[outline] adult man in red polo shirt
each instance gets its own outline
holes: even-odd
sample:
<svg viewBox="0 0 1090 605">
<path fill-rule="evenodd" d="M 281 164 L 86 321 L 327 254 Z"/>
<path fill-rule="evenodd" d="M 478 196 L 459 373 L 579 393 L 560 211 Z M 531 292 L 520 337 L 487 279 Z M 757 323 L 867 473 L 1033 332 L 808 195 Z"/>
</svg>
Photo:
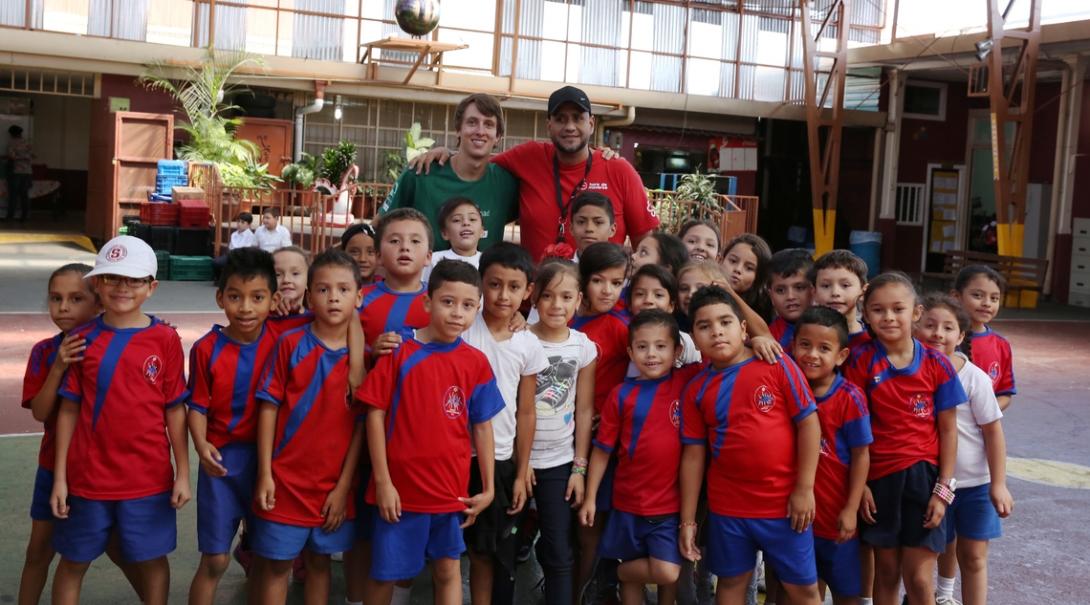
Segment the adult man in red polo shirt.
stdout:
<svg viewBox="0 0 1090 605">
<path fill-rule="evenodd" d="M 628 236 L 634 246 L 660 224 L 647 198 L 641 178 L 627 161 L 604 160 L 601 151 L 590 149 L 589 141 L 595 127 L 590 102 L 585 93 L 578 88 L 566 86 L 553 92 L 549 98 L 547 127 L 551 142 L 531 141 L 516 146 L 493 157 L 492 161 L 506 169 L 519 179 L 521 245 L 530 252 L 535 261 L 540 261 L 547 246 L 562 240 L 573 246 L 570 209 L 572 200 L 582 190 L 598 191 L 612 201 L 617 229 L 611 240 L 622 244 Z M 422 158 L 418 165 L 424 168 L 434 160 L 444 163 L 449 156 L 449 150 L 435 149 Z"/>
</svg>

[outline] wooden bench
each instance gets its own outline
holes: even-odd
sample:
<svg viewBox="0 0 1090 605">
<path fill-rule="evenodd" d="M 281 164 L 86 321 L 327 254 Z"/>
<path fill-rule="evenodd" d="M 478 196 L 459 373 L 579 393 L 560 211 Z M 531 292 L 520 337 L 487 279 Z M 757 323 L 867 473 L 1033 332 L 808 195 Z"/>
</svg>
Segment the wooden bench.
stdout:
<svg viewBox="0 0 1090 605">
<path fill-rule="evenodd" d="M 964 267 L 972 265 L 987 265 L 999 272 L 1006 280 L 1007 289 L 1006 306 L 1031 308 L 1036 306 L 1036 298 L 1043 290 L 1048 264 L 1047 259 L 1008 256 L 964 250 L 954 250 L 945 252 L 943 272 L 923 272 L 920 278 L 940 281 L 945 289 L 952 287 L 957 274 Z"/>
</svg>

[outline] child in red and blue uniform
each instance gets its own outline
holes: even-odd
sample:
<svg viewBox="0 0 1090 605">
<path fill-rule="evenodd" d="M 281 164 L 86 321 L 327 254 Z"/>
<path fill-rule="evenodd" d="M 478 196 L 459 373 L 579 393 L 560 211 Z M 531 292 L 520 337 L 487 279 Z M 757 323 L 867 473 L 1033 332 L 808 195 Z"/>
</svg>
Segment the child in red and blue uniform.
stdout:
<svg viewBox="0 0 1090 605">
<path fill-rule="evenodd" d="M 436 602 L 461 603 L 460 558 L 465 549 L 462 532 L 491 503 L 494 493 L 494 449 L 491 420 L 505 405 L 485 354 L 465 343 L 459 335 L 474 321 L 480 298 L 480 275 L 474 266 L 459 260 L 443 260 L 432 269 L 425 306 L 431 317 L 430 323 L 388 355 L 381 357 L 356 393 L 356 398 L 367 407 L 367 441 L 372 463 L 372 474 L 366 497 L 368 503 L 377 506 L 379 516 L 373 528 L 371 578 L 377 583 L 371 595 L 373 603 L 389 604 L 395 581 L 413 579 L 431 560 Z M 476 450 L 482 493 L 471 496 L 466 492 L 470 477 L 471 441 Z"/>
<path fill-rule="evenodd" d="M 873 440 L 864 392 L 836 372 L 849 355 L 847 322 L 843 316 L 831 308 L 818 306 L 807 310 L 798 319 L 793 349 L 794 357 L 808 381 L 816 400 L 821 428 L 820 454 L 815 482 L 816 514 L 814 524 L 815 548 L 818 576 L 830 587 L 836 605 L 856 604 L 862 589 L 859 540 L 856 534 L 859 505 L 869 468 L 869 445 Z"/>
<path fill-rule="evenodd" d="M 250 524 L 256 469 L 256 392 L 259 386 L 261 372 L 274 349 L 279 335 L 292 316 L 267 322 L 274 305 L 277 283 L 272 255 L 256 247 L 234 249 L 228 254 L 217 285 L 216 301 L 226 314 L 228 326 L 217 325 L 194 344 L 190 351 L 189 412 L 187 417 L 190 432 L 200 463 L 197 486 L 197 537 L 201 560 L 190 587 L 190 601 L 194 603 L 212 603 L 218 583 L 229 563 L 229 553 L 235 535 L 244 519 Z"/>
<path fill-rule="evenodd" d="M 707 473 L 708 505 L 707 551 L 708 569 L 718 577 L 719 603 L 742 605 L 758 549 L 764 552 L 794 604 L 818 605 L 819 601 L 811 524 L 815 508 L 813 487 L 820 439 L 820 428 L 812 395 L 801 371 L 787 355 L 772 364 L 760 361 L 744 345 L 747 330 L 736 302 L 727 291 L 715 285 L 699 289 L 690 302 L 694 339 L 707 364 L 684 389 L 682 397 L 681 527 L 679 541 L 682 555 L 693 562 L 702 558 L 697 541 L 696 514 L 708 452 L 711 460 Z"/>
<path fill-rule="evenodd" d="M 176 511 L 190 499 L 188 452 L 184 402 L 188 396 L 184 376 L 184 354 L 178 332 L 156 318 L 143 314 L 142 305 L 156 289 L 157 260 L 152 249 L 143 241 L 128 235 L 109 240 L 96 257 L 95 269 L 87 274 L 105 310 L 101 316 L 72 332 L 87 342 L 83 359 L 69 366 L 59 391 L 62 401 L 56 424 L 56 455 L 51 505 L 57 520 L 53 545 L 62 558 L 54 577 L 53 602 L 77 604 L 84 574 L 92 561 L 104 552 L 115 532 L 125 561 L 135 563 L 143 580 L 143 600 L 147 603 L 166 603 L 169 586 L 169 564 L 166 557 L 176 546 Z"/>
<path fill-rule="evenodd" d="M 367 350 L 373 363 L 375 357 L 391 352 L 417 328 L 428 326 L 429 317 L 423 303 L 427 287 L 422 281 L 424 269 L 430 264 L 433 234 L 426 217 L 414 208 L 398 208 L 382 216 L 376 228 L 375 239 L 378 244 L 378 261 L 386 272 L 385 280 L 366 286 L 363 290 L 359 313 L 367 343 Z"/>
<path fill-rule="evenodd" d="M 1002 275 L 990 267 L 983 265 L 972 265 L 963 268 L 956 277 L 954 285 L 954 295 L 971 318 L 971 331 L 967 334 L 972 355 L 972 363 L 983 370 L 992 381 L 993 389 L 1001 410 L 1006 410 L 1017 391 L 1013 368 L 1013 357 L 1010 343 L 988 325 L 996 316 L 1001 306 L 1006 283 Z"/>
<path fill-rule="evenodd" d="M 769 297 L 776 316 L 769 326 L 771 337 L 777 341 L 784 351 L 790 353 L 795 333 L 795 324 L 799 317 L 810 307 L 814 289 L 813 285 L 809 278 L 809 273 L 814 264 L 810 251 L 802 249 L 784 249 L 773 254 L 768 264 L 769 281 L 768 286 Z"/>
<path fill-rule="evenodd" d="M 923 314 L 910 278 L 901 273 L 891 272 L 878 275 L 869 285 L 862 301 L 866 320 L 875 339 L 853 351 L 844 367 L 844 376 L 866 392 L 874 441 L 870 447 L 870 468 L 862 508 L 862 540 L 873 547 L 876 554 L 875 601 L 887 604 L 899 600 L 902 580 L 910 602 L 927 602 L 934 599 L 934 578 L 937 555 L 947 547 L 942 522 L 947 507 L 953 500 L 957 439 L 956 407 L 968 401 L 956 372 L 945 355 L 913 339 L 913 325 Z"/>
<path fill-rule="evenodd" d="M 695 363 L 674 371 L 674 362 L 681 353 L 679 328 L 671 313 L 661 310 L 645 310 L 636 315 L 631 324 L 629 354 L 639 374 L 614 387 L 603 409 L 588 473 L 586 497 L 579 514 L 584 526 L 594 523 L 597 493 L 611 456 L 616 453 L 617 461 L 612 495 L 613 507 L 600 541 L 598 554 L 601 558 L 624 561 L 618 568 L 623 604 L 643 603 L 643 585 L 650 583 L 659 584 L 658 598 L 665 603 L 674 602 L 681 561 L 677 542 L 679 509 L 678 469 L 681 455 L 679 399 L 682 389 L 699 368 Z"/>
<path fill-rule="evenodd" d="M 854 351 L 872 339 L 870 333 L 860 320 L 859 305 L 867 284 L 868 268 L 866 262 L 849 250 L 837 249 L 824 254 L 815 261 L 809 273 L 811 281 L 814 285 L 813 304 L 830 307 L 844 315 L 848 323 L 849 335 L 849 348 Z"/>
<path fill-rule="evenodd" d="M 571 328 L 585 334 L 596 346 L 598 354 L 594 380 L 594 415 L 599 417 L 610 392 L 623 381 L 628 367 L 628 324 L 631 317 L 619 304 L 630 258 L 619 245 L 604 241 L 590 244 L 582 252 L 579 259 L 580 286 L 583 294 L 581 311 L 570 323 Z M 579 526 L 578 533 L 580 548 L 577 587 L 589 581 L 594 567 L 598 543 L 605 520 L 604 516 L 611 510 L 612 484 L 616 462 L 614 457 L 605 471 L 596 505 L 597 523 Z M 607 576 L 610 570 L 606 569 L 602 573 Z"/>
<path fill-rule="evenodd" d="M 32 521 L 31 532 L 19 588 L 19 602 L 38 602 L 47 579 L 49 568 L 55 553 L 52 546 L 54 518 L 49 502 L 54 480 L 55 440 L 55 426 L 59 406 L 57 392 L 68 366 L 81 359 L 85 344 L 83 339 L 69 332 L 93 319 L 100 309 L 99 302 L 89 283 L 82 278 L 93 268 L 83 264 L 67 264 L 55 270 L 48 281 L 48 309 L 51 320 L 62 331 L 35 344 L 29 357 L 23 383 L 22 406 L 31 410 L 35 419 L 43 423 L 43 433 L 38 456 L 38 464 L 30 512 Z M 123 562 L 116 547 L 107 549 L 107 555 L 129 575 L 135 576 L 133 567 Z"/>
<path fill-rule="evenodd" d="M 324 603 L 328 598 L 330 578 L 330 555 L 350 549 L 355 535 L 355 507 L 351 492 L 364 439 L 360 411 L 349 399 L 348 329 L 359 301 L 360 278 L 357 264 L 344 252 L 334 248 L 317 256 L 309 269 L 307 299 L 315 319 L 310 325 L 287 332 L 279 338 L 265 368 L 256 398 L 260 403 L 257 420 L 257 473 L 251 549 L 265 561 L 257 588 L 262 603 L 284 603 L 293 560 L 302 553 L 307 571 L 306 600 Z"/>
</svg>

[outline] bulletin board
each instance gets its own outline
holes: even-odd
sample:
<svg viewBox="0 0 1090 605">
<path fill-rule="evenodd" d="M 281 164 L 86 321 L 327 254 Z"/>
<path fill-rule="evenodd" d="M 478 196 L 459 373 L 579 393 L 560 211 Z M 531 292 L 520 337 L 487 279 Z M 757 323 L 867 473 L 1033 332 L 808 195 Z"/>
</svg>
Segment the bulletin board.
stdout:
<svg viewBox="0 0 1090 605">
<path fill-rule="evenodd" d="M 957 224 L 962 172 L 956 169 L 936 168 L 931 170 L 928 197 L 930 201 L 930 221 L 928 253 L 943 253 L 957 248 L 958 242 Z"/>
</svg>

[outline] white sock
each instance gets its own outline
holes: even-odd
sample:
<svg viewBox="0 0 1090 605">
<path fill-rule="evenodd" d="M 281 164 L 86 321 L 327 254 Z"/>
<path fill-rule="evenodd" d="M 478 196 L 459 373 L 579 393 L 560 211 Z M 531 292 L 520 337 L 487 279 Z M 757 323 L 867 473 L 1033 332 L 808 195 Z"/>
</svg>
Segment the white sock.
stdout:
<svg viewBox="0 0 1090 605">
<path fill-rule="evenodd" d="M 955 578 L 948 578 L 944 577 L 940 574 L 937 579 L 936 590 L 936 597 L 952 598 L 955 584 Z"/>
<path fill-rule="evenodd" d="M 346 598 L 345 601 L 345 605 L 363 605 L 363 601 L 351 601 Z"/>
<path fill-rule="evenodd" d="M 860 605 L 873 605 L 873 599 L 871 598 L 862 597 L 861 599 L 860 597 Z"/>
<path fill-rule="evenodd" d="M 394 587 L 391 601 L 391 605 L 410 605 L 411 587 L 403 587 L 395 585 Z"/>
</svg>

